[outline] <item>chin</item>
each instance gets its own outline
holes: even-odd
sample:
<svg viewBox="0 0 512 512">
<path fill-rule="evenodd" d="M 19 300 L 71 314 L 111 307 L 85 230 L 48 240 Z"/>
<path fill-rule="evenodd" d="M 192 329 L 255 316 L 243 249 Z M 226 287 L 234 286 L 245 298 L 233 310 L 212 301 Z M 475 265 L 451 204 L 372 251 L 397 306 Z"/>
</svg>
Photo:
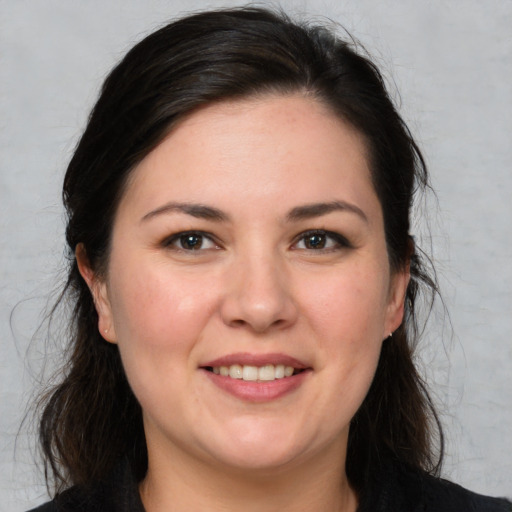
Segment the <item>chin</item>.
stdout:
<svg viewBox="0 0 512 512">
<path fill-rule="evenodd" d="M 266 422 L 259 420 L 256 425 L 239 425 L 237 429 L 227 429 L 216 443 L 206 448 L 214 459 L 238 470 L 244 470 L 258 472 L 264 472 L 293 466 L 301 460 L 307 458 L 307 453 L 311 451 L 313 444 L 300 428 L 298 435 L 294 435 L 290 429 L 276 423 L 272 421 Z"/>
<path fill-rule="evenodd" d="M 276 453 L 276 451 L 271 449 L 262 450 L 261 447 L 257 448 L 253 447 L 248 449 L 244 448 L 234 454 L 234 452 L 219 454 L 216 458 L 217 463 L 222 463 L 225 467 L 234 469 L 237 473 L 251 473 L 257 476 L 263 476 L 270 473 L 273 474 L 280 471 L 284 471 L 288 468 L 294 466 L 301 459 L 300 454 L 295 451 L 289 451 Z"/>
</svg>

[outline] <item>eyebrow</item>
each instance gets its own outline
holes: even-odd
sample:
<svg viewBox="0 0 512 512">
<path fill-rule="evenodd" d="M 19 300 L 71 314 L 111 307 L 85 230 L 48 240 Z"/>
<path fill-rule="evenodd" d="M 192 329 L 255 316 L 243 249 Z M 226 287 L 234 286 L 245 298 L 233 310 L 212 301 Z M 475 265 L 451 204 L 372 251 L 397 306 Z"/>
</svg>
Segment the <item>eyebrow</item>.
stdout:
<svg viewBox="0 0 512 512">
<path fill-rule="evenodd" d="M 143 222 L 163 214 L 174 213 L 183 213 L 198 218 L 219 222 L 225 222 L 230 220 L 230 217 L 225 213 L 217 208 L 200 204 L 176 202 L 170 202 L 149 212 L 142 217 L 141 222 Z M 294 208 L 287 214 L 286 218 L 288 222 L 303 220 L 323 216 L 335 211 L 346 211 L 354 213 L 368 223 L 368 219 L 366 215 L 360 208 L 353 204 L 339 200 L 323 203 L 313 203 L 300 206 Z"/>
<path fill-rule="evenodd" d="M 308 219 L 322 216 L 335 211 L 345 211 L 354 213 L 367 223 L 368 223 L 368 219 L 365 213 L 358 207 L 354 204 L 339 200 L 323 203 L 314 203 L 296 207 L 289 212 L 287 216 L 287 221 L 295 221 Z"/>
<path fill-rule="evenodd" d="M 216 208 L 200 204 L 175 202 L 170 202 L 153 210 L 143 216 L 141 222 L 146 221 L 162 214 L 173 213 L 173 212 L 182 213 L 198 218 L 219 222 L 228 221 L 229 217 L 227 214 Z"/>
</svg>

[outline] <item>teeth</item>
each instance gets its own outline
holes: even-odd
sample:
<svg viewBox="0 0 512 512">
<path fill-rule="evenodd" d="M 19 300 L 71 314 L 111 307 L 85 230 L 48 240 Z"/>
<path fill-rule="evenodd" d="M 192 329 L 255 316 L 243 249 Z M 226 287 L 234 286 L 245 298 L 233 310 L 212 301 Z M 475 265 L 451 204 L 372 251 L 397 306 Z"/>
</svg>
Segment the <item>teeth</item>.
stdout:
<svg viewBox="0 0 512 512">
<path fill-rule="evenodd" d="M 235 364 L 236 365 L 231 365 L 229 368 L 229 377 L 230 377 L 234 379 L 242 379 L 243 377 L 243 368 L 241 365 Z"/>
<path fill-rule="evenodd" d="M 242 372 L 242 376 L 243 380 L 248 381 L 254 381 L 258 380 L 258 368 L 254 366 L 252 366 L 244 365 L 243 368 Z"/>
<path fill-rule="evenodd" d="M 275 369 L 273 365 L 265 365 L 267 366 L 260 367 L 258 370 L 258 379 L 264 381 L 270 381 L 275 379 Z"/>
<path fill-rule="evenodd" d="M 289 377 L 294 374 L 293 373 L 294 369 L 292 367 L 286 366 L 285 366 L 284 371 L 284 375 L 285 377 Z"/>
<path fill-rule="evenodd" d="M 292 376 L 294 372 L 293 366 L 275 365 L 270 364 L 259 367 L 256 366 L 235 364 L 228 367 L 228 366 L 213 367 L 213 373 L 223 376 L 235 379 L 241 379 L 245 381 L 272 381 L 276 379 L 280 379 Z"/>
<path fill-rule="evenodd" d="M 276 365 L 275 368 L 275 378 L 278 379 L 284 378 L 285 374 L 285 369 L 284 365 Z"/>
</svg>

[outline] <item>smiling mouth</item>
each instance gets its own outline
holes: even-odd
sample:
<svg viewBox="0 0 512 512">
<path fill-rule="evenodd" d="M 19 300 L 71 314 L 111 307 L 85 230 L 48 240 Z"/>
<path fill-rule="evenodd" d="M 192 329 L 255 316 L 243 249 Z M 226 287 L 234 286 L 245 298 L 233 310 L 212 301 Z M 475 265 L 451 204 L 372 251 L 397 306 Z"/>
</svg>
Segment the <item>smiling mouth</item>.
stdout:
<svg viewBox="0 0 512 512">
<path fill-rule="evenodd" d="M 288 378 L 298 374 L 305 370 L 291 366 L 279 364 L 275 365 L 271 364 L 260 366 L 233 364 L 229 366 L 212 366 L 204 367 L 204 369 L 222 377 L 247 381 L 256 381 L 265 382 Z"/>
</svg>

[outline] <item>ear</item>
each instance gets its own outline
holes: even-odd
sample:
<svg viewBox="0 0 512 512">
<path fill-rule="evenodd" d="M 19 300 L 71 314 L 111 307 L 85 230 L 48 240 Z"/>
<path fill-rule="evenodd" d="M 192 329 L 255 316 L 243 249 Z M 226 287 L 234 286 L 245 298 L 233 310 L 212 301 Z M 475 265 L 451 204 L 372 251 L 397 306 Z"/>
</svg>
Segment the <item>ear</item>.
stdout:
<svg viewBox="0 0 512 512">
<path fill-rule="evenodd" d="M 391 277 L 389 294 L 385 325 L 385 331 L 383 334 L 383 340 L 391 334 L 401 325 L 404 316 L 405 300 L 408 285 L 410 278 L 410 267 L 408 261 L 403 269 L 394 272 Z"/>
<path fill-rule="evenodd" d="M 91 267 L 84 245 L 80 242 L 75 249 L 75 255 L 79 271 L 82 277 L 86 282 L 91 293 L 98 316 L 98 328 L 101 335 L 105 340 L 112 343 L 116 343 L 117 341 L 110 302 L 108 295 L 108 290 L 105 280 L 99 278 Z"/>
</svg>

